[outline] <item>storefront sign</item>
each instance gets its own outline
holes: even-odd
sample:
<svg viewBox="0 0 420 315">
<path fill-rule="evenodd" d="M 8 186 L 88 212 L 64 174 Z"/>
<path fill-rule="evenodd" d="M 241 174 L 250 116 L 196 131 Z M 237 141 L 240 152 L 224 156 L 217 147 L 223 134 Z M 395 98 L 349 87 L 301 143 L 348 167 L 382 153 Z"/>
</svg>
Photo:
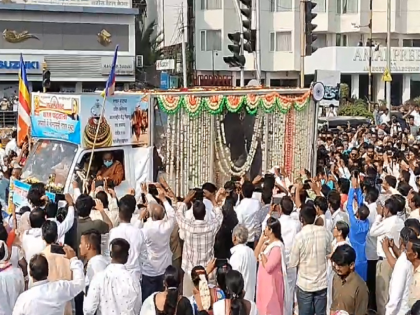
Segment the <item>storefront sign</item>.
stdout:
<svg viewBox="0 0 420 315">
<path fill-rule="evenodd" d="M 35 138 L 43 138 L 64 140 L 76 144 L 80 144 L 80 118 L 79 114 L 80 104 L 80 96 L 76 95 L 44 94 L 35 93 L 32 96 L 32 105 L 31 126 L 32 136 Z"/>
<path fill-rule="evenodd" d="M 166 59 L 162 60 L 157 60 L 156 63 L 156 70 L 160 71 L 165 70 L 174 70 L 175 68 L 175 60 L 173 59 Z"/>
<path fill-rule="evenodd" d="M 20 57 L 17 55 L 2 55 L 0 58 L 0 73 L 18 73 L 20 66 Z M 25 65 L 28 74 L 42 74 L 42 64 L 44 61 L 43 57 L 34 56 L 30 56 L 26 61 L 24 55 Z"/>
<path fill-rule="evenodd" d="M 127 75 L 127 76 L 136 74 L 135 73 L 134 61 L 134 57 L 120 56 L 117 58 L 116 71 L 116 75 Z M 102 74 L 105 75 L 109 75 L 112 65 L 113 57 L 102 57 L 101 60 L 102 70 Z"/>
<path fill-rule="evenodd" d="M 369 69 L 369 59 L 370 49 L 367 47 L 326 47 L 318 49 L 312 56 L 305 58 L 305 74 L 314 74 L 316 70 L 326 70 L 339 71 L 345 74 L 361 74 L 368 73 Z M 390 73 L 420 73 L 420 48 L 400 47 L 395 47 L 391 49 L 390 59 L 391 62 Z M 371 67 L 372 73 L 378 73 L 383 74 L 387 66 L 387 49 L 383 47 L 376 51 L 372 48 L 372 63 Z"/>
<path fill-rule="evenodd" d="M 148 118 L 149 96 L 140 94 L 138 95 L 115 95 L 111 97 L 107 97 L 104 105 L 103 98 L 95 95 L 81 95 L 81 102 L 82 104 L 80 113 L 81 117 L 82 145 L 88 148 L 92 147 L 95 137 L 98 124 L 100 124 L 95 147 L 99 148 L 103 147 L 118 146 L 132 144 L 147 146 L 149 137 L 148 134 Z M 105 106 L 103 118 L 100 120 L 103 105 Z"/>
<path fill-rule="evenodd" d="M 15 0 L 14 3 L 29 4 L 45 5 L 76 6 L 101 7 L 131 8 L 132 0 Z"/>
</svg>

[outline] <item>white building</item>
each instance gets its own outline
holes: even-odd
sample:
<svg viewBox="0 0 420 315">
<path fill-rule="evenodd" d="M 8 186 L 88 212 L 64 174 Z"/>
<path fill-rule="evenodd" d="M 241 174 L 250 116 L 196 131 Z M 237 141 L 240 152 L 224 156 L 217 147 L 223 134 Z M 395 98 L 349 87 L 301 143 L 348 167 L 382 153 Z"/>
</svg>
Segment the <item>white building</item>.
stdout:
<svg viewBox="0 0 420 315">
<path fill-rule="evenodd" d="M 45 0 L 14 0 L 12 1 L 0 1 L 0 31 L 2 35 L 0 39 L 0 97 L 10 97 L 17 89 L 20 53 L 22 54 L 27 66 L 28 79 L 31 90 L 37 91 L 42 90 L 42 77 L 43 65 L 46 65 L 51 74 L 52 90 L 80 92 L 104 88 L 111 67 L 115 46 L 119 44 L 119 51 L 117 65 L 117 85 L 122 88 L 124 84 L 135 81 L 135 16 L 139 10 L 132 7 L 132 0 L 85 0 L 81 1 Z"/>
<path fill-rule="evenodd" d="M 310 57 L 305 58 L 305 74 L 313 76 L 315 69 L 332 70 L 340 70 L 342 74 L 342 82 L 349 84 L 352 96 L 361 97 L 367 96 L 368 80 L 368 69 L 367 48 L 357 46 L 359 42 L 365 43 L 369 37 L 369 0 L 312 0 L 318 4 L 315 10 L 319 16 L 313 22 L 318 25 L 316 31 L 318 38 L 315 44 L 319 49 Z M 262 77 L 265 84 L 273 86 L 297 86 L 300 67 L 300 25 L 299 0 L 260 0 L 261 10 L 261 59 Z M 223 61 L 223 57 L 231 55 L 227 47 L 230 43 L 227 37 L 228 33 L 240 31 L 240 26 L 233 4 L 233 0 L 194 0 L 195 60 L 197 74 L 216 74 L 233 76 L 234 82 L 239 83 L 239 69 L 230 68 Z M 393 103 L 397 104 L 420 94 L 420 0 L 391 0 L 392 64 L 392 89 Z M 384 83 L 380 80 L 386 63 L 385 50 L 386 44 L 386 0 L 373 0 L 373 42 L 381 45 L 379 51 L 375 53 L 373 60 L 373 97 L 377 100 L 385 98 Z M 254 78 L 254 55 L 247 55 L 245 79 Z M 164 2 L 163 8 L 180 7 L 182 0 L 155 0 Z M 175 22 L 167 23 L 165 18 L 165 33 L 174 28 Z M 177 14 L 170 15 L 175 19 Z"/>
</svg>

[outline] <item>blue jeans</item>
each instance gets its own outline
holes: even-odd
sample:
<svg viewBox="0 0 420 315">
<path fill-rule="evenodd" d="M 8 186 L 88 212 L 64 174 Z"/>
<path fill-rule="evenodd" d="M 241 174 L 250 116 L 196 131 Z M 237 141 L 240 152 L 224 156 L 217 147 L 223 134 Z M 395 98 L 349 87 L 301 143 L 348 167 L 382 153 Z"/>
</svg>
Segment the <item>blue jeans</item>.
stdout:
<svg viewBox="0 0 420 315">
<path fill-rule="evenodd" d="M 327 299 L 327 289 L 322 290 L 314 292 L 308 292 L 304 291 L 297 286 L 297 298 L 299 313 L 299 315 L 326 315 Z"/>
<path fill-rule="evenodd" d="M 142 291 L 142 298 L 143 302 L 151 295 L 156 292 L 160 292 L 163 291 L 164 287 L 163 283 L 164 277 L 164 275 L 157 276 L 153 277 L 144 275 L 142 275 L 141 287 Z"/>
</svg>

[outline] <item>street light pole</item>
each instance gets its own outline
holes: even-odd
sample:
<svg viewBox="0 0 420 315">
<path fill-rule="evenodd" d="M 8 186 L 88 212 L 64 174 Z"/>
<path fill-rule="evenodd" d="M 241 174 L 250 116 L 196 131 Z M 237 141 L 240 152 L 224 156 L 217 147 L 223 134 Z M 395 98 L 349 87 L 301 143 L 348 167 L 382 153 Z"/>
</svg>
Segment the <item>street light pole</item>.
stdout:
<svg viewBox="0 0 420 315">
<path fill-rule="evenodd" d="M 372 92 L 373 79 L 372 74 L 372 60 L 373 50 L 372 52 L 373 46 L 373 38 L 372 40 L 373 34 L 373 0 L 370 0 L 370 19 L 369 23 L 370 33 L 370 37 L 368 41 L 369 45 L 369 69 L 368 78 L 369 82 L 368 87 L 368 98 L 370 103 L 374 102 L 373 101 Z"/>
<path fill-rule="evenodd" d="M 387 69 L 391 74 L 391 0 L 387 0 Z M 386 84 L 386 102 L 388 110 L 388 114 L 390 117 L 391 113 L 391 82 L 386 81 L 388 82 L 384 83 Z"/>
<path fill-rule="evenodd" d="M 301 0 L 300 3 L 300 24 L 301 28 L 300 35 L 300 51 L 301 49 L 300 56 L 300 87 L 304 89 L 304 68 L 305 48 L 305 0 Z"/>
</svg>

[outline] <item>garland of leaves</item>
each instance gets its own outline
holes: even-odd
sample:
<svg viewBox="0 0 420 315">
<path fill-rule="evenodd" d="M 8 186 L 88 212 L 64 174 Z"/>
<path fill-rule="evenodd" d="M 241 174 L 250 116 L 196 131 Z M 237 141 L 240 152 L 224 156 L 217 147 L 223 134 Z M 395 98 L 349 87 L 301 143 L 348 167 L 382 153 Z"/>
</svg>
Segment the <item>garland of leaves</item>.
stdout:
<svg viewBox="0 0 420 315">
<path fill-rule="evenodd" d="M 174 114 L 184 107 L 189 116 L 198 116 L 204 110 L 214 115 L 222 113 L 224 109 L 234 113 L 239 111 L 244 107 L 249 114 L 255 115 L 259 108 L 266 113 L 271 113 L 277 110 L 284 114 L 288 113 L 292 107 L 298 111 L 303 111 L 310 102 L 311 97 L 311 92 L 309 91 L 304 94 L 299 96 L 287 96 L 274 92 L 263 95 L 249 94 L 241 96 L 233 95 L 215 95 L 206 97 L 193 95 L 158 95 L 157 98 L 160 108 L 168 114 Z"/>
</svg>

